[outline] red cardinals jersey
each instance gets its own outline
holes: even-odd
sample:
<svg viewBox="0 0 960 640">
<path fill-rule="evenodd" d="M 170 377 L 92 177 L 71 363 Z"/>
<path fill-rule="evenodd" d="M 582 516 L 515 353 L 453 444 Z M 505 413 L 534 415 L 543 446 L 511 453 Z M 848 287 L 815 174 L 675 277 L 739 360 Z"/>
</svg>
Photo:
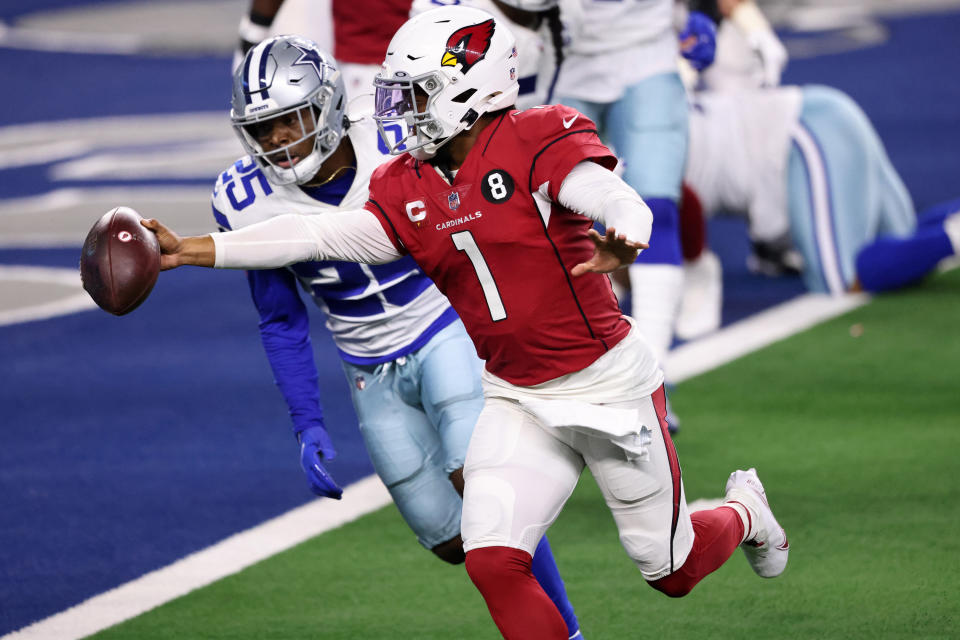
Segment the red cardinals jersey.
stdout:
<svg viewBox="0 0 960 640">
<path fill-rule="evenodd" d="M 595 125 L 578 111 L 560 105 L 504 113 L 482 131 L 450 186 L 433 167 L 404 155 L 378 168 L 371 180 L 367 209 L 376 214 L 399 251 L 410 253 L 446 296 L 461 317 L 489 371 L 513 384 L 530 386 L 585 368 L 626 336 L 631 326 L 623 319 L 606 275 L 591 273 L 572 278 L 570 269 L 592 257 L 595 247 L 586 234 L 593 221 L 554 202 L 563 180 L 577 163 L 589 159 L 611 169 L 617 160 L 598 138 Z"/>
<path fill-rule="evenodd" d="M 388 44 L 396 31 L 409 17 L 412 0 L 380 0 L 360 2 L 353 0 L 333 0 L 332 7 L 334 38 L 334 57 L 341 62 L 379 65 L 383 63 Z"/>
</svg>

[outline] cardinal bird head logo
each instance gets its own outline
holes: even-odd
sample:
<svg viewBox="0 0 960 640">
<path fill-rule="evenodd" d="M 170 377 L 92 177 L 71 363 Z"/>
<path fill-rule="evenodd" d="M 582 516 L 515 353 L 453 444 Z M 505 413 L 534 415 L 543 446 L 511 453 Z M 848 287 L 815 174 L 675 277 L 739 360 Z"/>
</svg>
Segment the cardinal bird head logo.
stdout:
<svg viewBox="0 0 960 640">
<path fill-rule="evenodd" d="M 464 27 L 454 32 L 447 40 L 444 53 L 441 62 L 441 66 L 452 66 L 461 65 L 461 72 L 465 74 L 478 62 L 483 59 L 490 46 L 495 27 L 493 18 L 481 23 Z"/>
</svg>

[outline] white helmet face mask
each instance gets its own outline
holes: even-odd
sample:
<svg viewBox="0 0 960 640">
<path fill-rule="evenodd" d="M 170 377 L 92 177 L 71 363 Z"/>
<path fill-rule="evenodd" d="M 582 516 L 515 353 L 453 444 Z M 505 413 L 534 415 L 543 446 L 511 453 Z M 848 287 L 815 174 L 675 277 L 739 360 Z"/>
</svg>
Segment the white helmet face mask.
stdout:
<svg viewBox="0 0 960 640">
<path fill-rule="evenodd" d="M 259 165 L 270 182 L 277 184 L 305 184 L 315 175 L 323 163 L 337 148 L 343 135 L 345 99 L 343 81 L 332 58 L 324 53 L 311 41 L 295 36 L 279 36 L 267 40 L 250 49 L 234 74 L 231 121 L 243 146 Z"/>
<path fill-rule="evenodd" d="M 388 47 L 384 65 L 375 80 L 375 117 L 383 140 L 393 156 L 407 151 L 420 160 L 431 158 L 443 144 L 462 131 L 471 128 L 481 114 L 513 106 L 519 93 L 515 39 L 506 26 L 485 11 L 459 6 L 449 6 L 425 12 L 411 19 L 398 30 Z"/>
</svg>

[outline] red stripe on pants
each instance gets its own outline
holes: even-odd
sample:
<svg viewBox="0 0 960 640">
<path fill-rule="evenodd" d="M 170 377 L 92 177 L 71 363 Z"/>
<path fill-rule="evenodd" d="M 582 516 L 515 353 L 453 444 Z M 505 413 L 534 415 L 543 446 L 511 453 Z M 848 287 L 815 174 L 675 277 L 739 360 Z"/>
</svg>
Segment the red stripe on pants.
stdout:
<svg viewBox="0 0 960 640">
<path fill-rule="evenodd" d="M 673 543 L 678 523 L 681 495 L 681 470 L 676 450 L 668 429 L 665 391 L 663 384 L 651 396 L 660 426 L 663 439 L 667 452 L 673 487 L 673 507 L 670 536 L 671 562 L 671 572 L 675 570 L 673 563 Z"/>
</svg>

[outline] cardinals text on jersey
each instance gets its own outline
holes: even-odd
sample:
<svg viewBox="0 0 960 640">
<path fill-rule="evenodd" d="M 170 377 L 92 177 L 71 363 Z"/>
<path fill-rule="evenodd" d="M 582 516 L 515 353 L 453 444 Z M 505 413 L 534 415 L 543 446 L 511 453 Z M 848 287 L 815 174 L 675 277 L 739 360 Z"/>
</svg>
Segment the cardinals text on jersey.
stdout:
<svg viewBox="0 0 960 640">
<path fill-rule="evenodd" d="M 377 216 L 399 250 L 409 252 L 450 300 L 466 326 L 490 372 L 516 385 L 534 385 L 584 368 L 620 341 L 631 326 L 623 319 L 606 276 L 590 273 L 573 279 L 568 270 L 593 255 L 593 245 L 585 233 L 592 221 L 554 202 L 562 180 L 577 163 L 590 159 L 611 168 L 617 160 L 599 140 L 593 122 L 566 106 L 505 112 L 483 131 L 450 185 L 431 166 L 404 155 L 377 169 L 371 181 L 371 198 L 366 207 Z"/>
</svg>

